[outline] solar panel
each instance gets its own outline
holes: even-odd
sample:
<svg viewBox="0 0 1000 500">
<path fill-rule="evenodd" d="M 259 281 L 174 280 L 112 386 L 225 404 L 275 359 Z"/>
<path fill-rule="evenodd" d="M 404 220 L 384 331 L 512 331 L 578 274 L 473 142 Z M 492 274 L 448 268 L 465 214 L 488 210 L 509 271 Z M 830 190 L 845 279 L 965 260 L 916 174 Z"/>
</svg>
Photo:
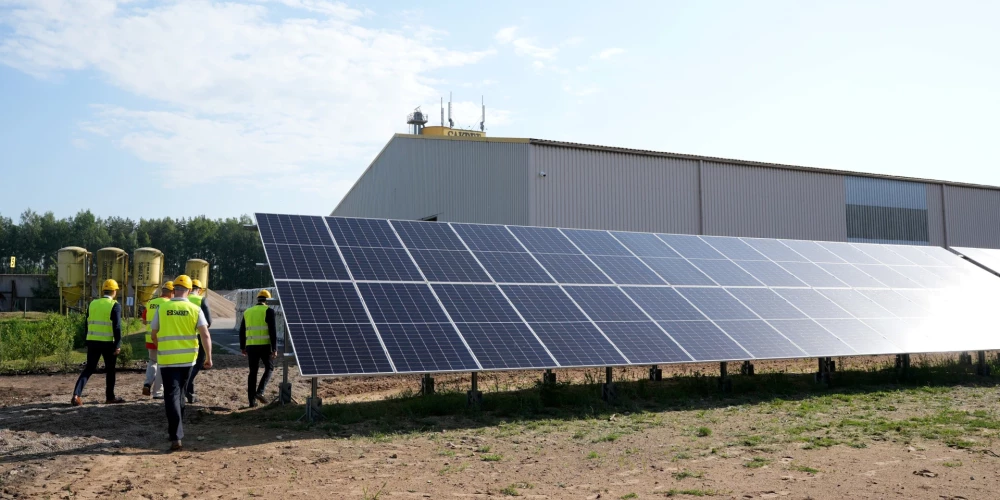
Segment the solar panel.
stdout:
<svg viewBox="0 0 1000 500">
<path fill-rule="evenodd" d="M 1000 312 L 995 311 L 996 277 L 949 251 L 937 247 L 719 237 L 474 224 L 257 214 L 258 228 L 284 310 L 290 338 L 302 375 L 315 376 L 606 366 L 983 349 L 994 347 L 992 327 L 1000 320 Z M 966 249 L 965 256 L 981 265 L 995 257 L 1000 267 L 1000 251 Z"/>
</svg>

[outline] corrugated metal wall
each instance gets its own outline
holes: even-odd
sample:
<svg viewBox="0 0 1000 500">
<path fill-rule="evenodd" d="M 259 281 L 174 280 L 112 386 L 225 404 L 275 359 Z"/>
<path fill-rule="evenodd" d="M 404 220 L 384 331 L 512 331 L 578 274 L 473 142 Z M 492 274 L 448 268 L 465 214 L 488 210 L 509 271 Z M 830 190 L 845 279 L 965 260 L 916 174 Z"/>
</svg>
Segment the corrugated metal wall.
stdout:
<svg viewBox="0 0 1000 500">
<path fill-rule="evenodd" d="M 873 243 L 927 244 L 929 240 L 929 230 L 927 204 L 927 184 L 892 179 L 857 176 L 845 176 L 847 227 L 848 240 Z"/>
<path fill-rule="evenodd" d="M 529 182 L 529 197 L 532 203 L 531 224 L 545 226 L 698 234 L 699 228 L 698 162 L 659 157 L 534 145 L 531 152 L 531 170 Z"/>
<path fill-rule="evenodd" d="M 943 205 L 942 185 L 938 184 L 925 184 L 926 196 L 929 244 L 937 246 L 945 246 L 945 235 Z"/>
<path fill-rule="evenodd" d="M 946 205 L 948 244 L 952 246 L 963 246 L 987 248 L 1000 248 L 1000 191 L 984 189 L 950 186 L 945 185 L 944 190 L 944 201 Z"/>
<path fill-rule="evenodd" d="M 771 168 L 703 162 L 702 171 L 704 234 L 716 235 L 846 241 L 845 194 L 843 176 Z"/>
<path fill-rule="evenodd" d="M 437 215 L 439 221 L 517 224 L 528 224 L 527 176 L 529 143 L 514 143 L 395 137 L 334 211 L 332 215 L 382 218 L 417 219 Z"/>
</svg>

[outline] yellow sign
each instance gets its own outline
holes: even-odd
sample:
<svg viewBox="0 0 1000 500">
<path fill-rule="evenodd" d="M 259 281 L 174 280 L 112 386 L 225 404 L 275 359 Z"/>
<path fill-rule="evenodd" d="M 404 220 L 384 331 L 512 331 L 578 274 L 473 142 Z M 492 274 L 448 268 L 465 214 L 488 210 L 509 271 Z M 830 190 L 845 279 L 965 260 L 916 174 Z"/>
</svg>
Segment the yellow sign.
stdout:
<svg viewBox="0 0 1000 500">
<path fill-rule="evenodd" d="M 472 130 L 454 129 L 448 127 L 438 126 L 429 126 L 422 129 L 422 135 L 457 137 L 484 137 L 486 136 L 485 132 Z"/>
<path fill-rule="evenodd" d="M 17 257 L 11 256 L 10 259 L 10 268 L 13 269 L 15 268 L 16 258 Z"/>
</svg>

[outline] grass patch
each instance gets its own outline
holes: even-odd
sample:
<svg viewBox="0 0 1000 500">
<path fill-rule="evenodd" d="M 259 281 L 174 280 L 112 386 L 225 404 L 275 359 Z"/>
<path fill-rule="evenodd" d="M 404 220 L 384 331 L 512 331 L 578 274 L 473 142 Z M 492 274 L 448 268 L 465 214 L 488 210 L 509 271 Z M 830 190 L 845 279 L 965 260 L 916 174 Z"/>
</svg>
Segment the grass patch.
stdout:
<svg viewBox="0 0 1000 500">
<path fill-rule="evenodd" d="M 704 475 L 703 472 L 692 472 L 685 470 L 673 473 L 672 474 L 675 480 L 680 480 L 688 478 L 703 478 Z"/>
<path fill-rule="evenodd" d="M 761 468 L 771 463 L 773 461 L 762 457 L 753 457 L 752 459 L 744 464 L 744 467 L 753 469 L 757 468 Z"/>
<path fill-rule="evenodd" d="M 791 470 L 812 474 L 815 474 L 820 472 L 819 470 L 808 466 L 796 465 L 791 466 Z"/>
<path fill-rule="evenodd" d="M 500 494 L 507 496 L 520 496 L 520 492 L 516 489 L 516 485 L 512 484 L 505 487 L 500 490 Z"/>
<path fill-rule="evenodd" d="M 694 489 L 670 489 L 664 494 L 668 497 L 673 497 L 686 495 L 689 496 L 701 497 L 710 496 L 714 496 L 718 493 L 714 490 Z"/>
<path fill-rule="evenodd" d="M 712 432 L 712 430 L 707 427 L 701 426 L 703 427 L 698 427 L 695 432 L 698 437 L 706 437 L 711 436 Z"/>
<path fill-rule="evenodd" d="M 613 442 L 620 438 L 623 435 L 620 433 L 614 432 L 609 434 L 605 435 L 593 440 L 594 443 L 605 442 Z"/>
<path fill-rule="evenodd" d="M 481 460 L 487 462 L 498 462 L 504 459 L 502 454 L 486 454 L 481 456 Z"/>
<path fill-rule="evenodd" d="M 634 492 L 630 492 L 620 497 L 619 496 L 620 500 L 630 500 L 637 499 L 638 495 Z"/>
<path fill-rule="evenodd" d="M 587 456 L 587 459 L 594 460 L 599 458 L 599 454 L 595 451 L 590 451 Z"/>
<path fill-rule="evenodd" d="M 484 446 L 481 446 L 475 450 L 478 453 L 489 453 L 491 450 L 491 446 L 487 445 L 482 445 Z"/>
<path fill-rule="evenodd" d="M 943 466 L 951 468 L 960 467 L 963 465 L 961 461 L 947 461 L 942 463 Z"/>
</svg>

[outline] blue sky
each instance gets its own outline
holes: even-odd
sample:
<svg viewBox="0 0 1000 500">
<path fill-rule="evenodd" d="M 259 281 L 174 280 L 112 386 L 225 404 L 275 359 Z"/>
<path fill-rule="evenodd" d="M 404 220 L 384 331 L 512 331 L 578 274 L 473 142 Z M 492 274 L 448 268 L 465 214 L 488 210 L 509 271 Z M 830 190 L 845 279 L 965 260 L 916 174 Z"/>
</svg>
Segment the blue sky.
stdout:
<svg viewBox="0 0 1000 500">
<path fill-rule="evenodd" d="M 26 208 L 68 216 L 87 208 L 102 216 L 148 217 L 204 215 L 222 217 L 262 211 L 328 214 L 394 132 L 406 132 L 405 115 L 419 104 L 436 119 L 438 98 L 454 92 L 456 122 L 466 127 L 479 123 L 479 97 L 485 94 L 489 135 L 540 138 L 1000 185 L 1000 69 L 996 53 L 1000 45 L 1000 2 L 734 2 L 467 2 L 330 2 L 323 0 L 254 0 L 243 3 L 86 0 L 0 0 L 0 168 L 6 189 L 0 204 L 0 215 L 16 218 Z"/>
</svg>

